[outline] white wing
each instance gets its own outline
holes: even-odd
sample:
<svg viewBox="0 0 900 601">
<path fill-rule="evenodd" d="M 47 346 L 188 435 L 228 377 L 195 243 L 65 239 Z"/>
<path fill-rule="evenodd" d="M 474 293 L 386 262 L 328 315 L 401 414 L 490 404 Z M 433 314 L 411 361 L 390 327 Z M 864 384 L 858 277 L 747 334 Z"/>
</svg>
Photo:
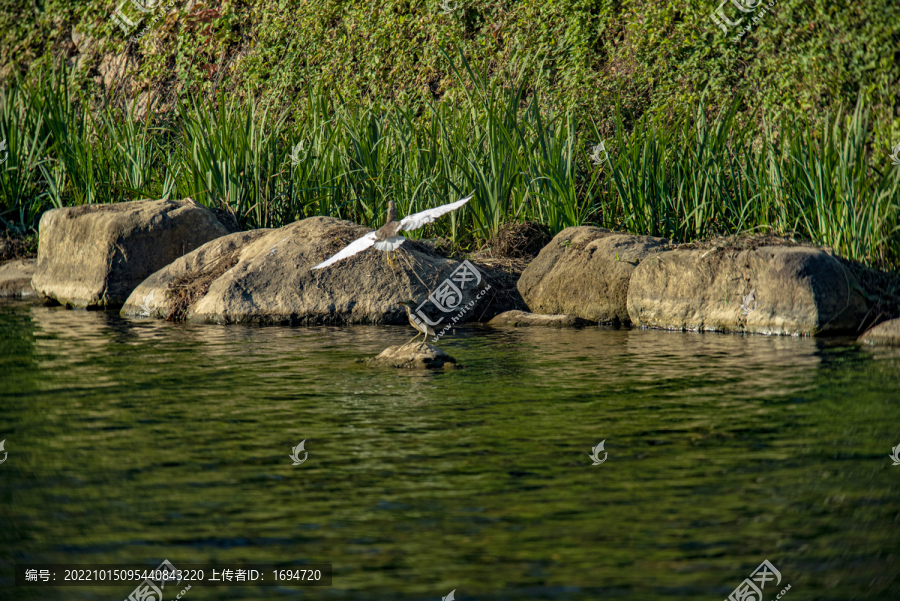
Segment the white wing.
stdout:
<svg viewBox="0 0 900 601">
<path fill-rule="evenodd" d="M 320 269 L 331 265 L 345 258 L 352 256 L 369 248 L 375 243 L 376 232 L 374 231 L 354 241 L 346 247 L 325 261 L 311 268 L 314 269 Z"/>
<path fill-rule="evenodd" d="M 414 230 L 434 221 L 441 216 L 445 214 L 461 207 L 469 201 L 474 195 L 458 201 L 427 210 L 404 217 L 400 222 L 399 230 L 406 231 Z"/>
</svg>

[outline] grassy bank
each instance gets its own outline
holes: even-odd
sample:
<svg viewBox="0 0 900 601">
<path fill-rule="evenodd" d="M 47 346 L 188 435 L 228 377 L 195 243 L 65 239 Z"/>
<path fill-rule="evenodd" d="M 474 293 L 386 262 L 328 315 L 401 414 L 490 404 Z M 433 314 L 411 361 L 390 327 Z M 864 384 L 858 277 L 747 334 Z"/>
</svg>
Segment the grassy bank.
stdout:
<svg viewBox="0 0 900 601">
<path fill-rule="evenodd" d="M 525 83 L 503 87 L 497 78 L 486 78 L 462 58 L 454 75 L 467 82 L 466 93 L 455 101 L 432 102 L 424 109 L 397 102 L 351 101 L 334 92 L 312 87 L 288 110 L 280 111 L 221 94 L 211 104 L 192 96 L 166 117 L 148 113 L 142 121 L 113 106 L 86 112 L 87 101 L 71 88 L 63 71 L 41 78 L 37 84 L 15 84 L 1 91 L 0 134 L 8 139 L 9 158 L 0 168 L 0 218 L 5 228 L 24 232 L 35 227 L 42 212 L 52 207 L 151 198 L 190 196 L 203 204 L 230 209 L 244 228 L 275 227 L 313 215 L 330 215 L 373 226 L 380 224 L 388 199 L 396 199 L 402 214 L 415 211 L 475 192 L 475 199 L 465 208 L 420 234 L 446 237 L 463 246 L 491 238 L 506 221 L 536 221 L 548 225 L 551 231 L 588 223 L 635 233 L 668 237 L 678 241 L 751 231 L 804 238 L 833 248 L 843 256 L 875 267 L 896 269 L 900 263 L 900 166 L 892 166 L 886 150 L 875 146 L 870 110 L 864 102 L 817 120 L 783 115 L 777 122 L 737 118 L 741 98 L 709 118 L 703 105 L 664 116 L 646 114 L 629 128 L 620 114 L 610 123 L 580 123 L 572 109 L 560 113 L 540 108 L 540 90 L 527 94 Z"/>
<path fill-rule="evenodd" d="M 839 103 L 854 104 L 860 94 L 888 120 L 896 134 L 900 134 L 897 91 L 900 80 L 900 5 L 893 0 L 811 0 L 743 1 L 754 10 L 743 12 L 727 1 L 721 14 L 739 24 L 724 31 L 710 18 L 721 2 L 688 0 L 675 3 L 646 0 L 544 0 L 540 2 L 405 0 L 139 0 L 150 9 L 145 13 L 129 2 L 121 10 L 136 25 L 125 32 L 111 18 L 120 3 L 107 0 L 44 0 L 32 3 L 0 1 L 0 82 L 66 60 L 74 66 L 78 82 L 94 97 L 109 93 L 129 100 L 149 90 L 165 106 L 194 93 L 210 100 L 218 91 L 271 104 L 304 95 L 308 86 L 323 82 L 348 99 L 372 98 L 410 104 L 461 98 L 464 92 L 442 52 L 457 47 L 476 64 L 487 65 L 491 76 L 510 83 L 523 74 L 534 88 L 541 88 L 544 107 L 562 111 L 570 105 L 599 122 L 613 119 L 617 102 L 627 124 L 648 112 L 665 113 L 674 108 L 704 101 L 713 108 L 726 107 L 737 94 L 745 95 L 745 110 L 759 109 L 768 115 L 804 113 L 820 114 Z M 740 29 L 755 19 L 751 33 L 735 41 Z"/>
</svg>

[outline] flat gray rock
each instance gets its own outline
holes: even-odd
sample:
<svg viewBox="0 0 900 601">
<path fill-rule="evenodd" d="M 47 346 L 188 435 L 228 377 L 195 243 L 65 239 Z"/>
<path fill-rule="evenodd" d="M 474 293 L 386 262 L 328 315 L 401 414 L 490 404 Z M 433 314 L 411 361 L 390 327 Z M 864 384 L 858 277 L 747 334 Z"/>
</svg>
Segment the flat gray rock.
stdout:
<svg viewBox="0 0 900 601">
<path fill-rule="evenodd" d="M 178 258 L 193 251 L 209 241 L 229 233 L 210 210 L 190 199 L 178 200 L 149 200 L 99 205 L 87 205 L 48 210 L 40 220 L 38 257 L 32 284 L 37 292 L 62 304 L 80 308 L 109 308 L 121 306 L 136 287 L 149 276 Z"/>
<path fill-rule="evenodd" d="M 0 297 L 13 297 L 22 298 L 35 297 L 36 293 L 32 287 L 31 282 L 35 269 L 36 259 L 16 259 L 8 262 L 0 266 Z"/>
<path fill-rule="evenodd" d="M 589 321 L 576 317 L 568 315 L 547 315 L 530 313 L 517 310 L 511 310 L 498 315 L 489 321 L 487 325 L 498 326 L 509 326 L 513 327 L 530 326 L 534 326 L 557 327 L 557 328 L 582 326 L 592 324 Z"/>
<path fill-rule="evenodd" d="M 455 359 L 434 345 L 413 342 L 405 345 L 389 347 L 377 356 L 366 361 L 366 364 L 372 367 L 386 367 L 416 369 L 453 369 L 457 367 Z"/>
<path fill-rule="evenodd" d="M 539 254 L 521 275 L 517 287 L 530 311 L 537 314 L 562 314 L 580 318 L 596 323 L 626 323 L 630 320 L 627 308 L 627 295 L 630 278 L 638 263 L 666 246 L 666 239 L 617 233 L 603 228 L 581 226 L 568 228 L 559 233 Z"/>
<path fill-rule="evenodd" d="M 865 316 L 866 304 L 858 289 L 858 283 L 850 271 L 825 251 L 807 247 L 764 246 L 751 250 L 724 249 L 667 251 L 642 262 L 634 271 L 628 290 L 628 312 L 634 325 L 675 330 L 737 332 L 790 335 L 821 335 L 855 331 Z"/>
</svg>

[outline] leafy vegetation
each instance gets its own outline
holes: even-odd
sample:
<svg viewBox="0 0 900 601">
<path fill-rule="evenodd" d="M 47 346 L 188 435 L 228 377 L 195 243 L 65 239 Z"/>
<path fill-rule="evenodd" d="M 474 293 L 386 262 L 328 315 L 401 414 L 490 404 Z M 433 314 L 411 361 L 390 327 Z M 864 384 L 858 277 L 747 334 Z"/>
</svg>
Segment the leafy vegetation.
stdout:
<svg viewBox="0 0 900 601">
<path fill-rule="evenodd" d="M 221 92 L 213 104 L 192 97 L 169 120 L 146 112 L 143 120 L 110 106 L 91 112 L 84 97 L 75 102 L 65 72 L 57 71 L 33 84 L 16 84 L 1 92 L 0 134 L 9 138 L 10 160 L 0 168 L 0 218 L 7 229 L 30 230 L 46 208 L 91 202 L 117 202 L 142 197 L 185 197 L 233 212 L 243 227 L 274 227 L 313 215 L 330 215 L 374 226 L 379 225 L 389 199 L 395 199 L 404 214 L 476 193 L 467 207 L 421 233 L 446 237 L 461 245 L 491 238 L 509 220 L 547 223 L 552 233 L 584 223 L 681 240 L 758 230 L 803 238 L 832 247 L 844 257 L 882 268 L 900 265 L 900 168 L 892 167 L 886 152 L 873 148 L 874 133 L 865 101 L 820 120 L 784 115 L 776 122 L 737 119 L 740 98 L 711 118 L 703 105 L 665 116 L 645 114 L 629 130 L 619 110 L 603 156 L 591 151 L 604 136 L 595 125 L 585 134 L 576 127 L 575 111 L 541 110 L 539 91 L 526 98 L 525 85 L 503 86 L 462 59 L 454 75 L 468 82 L 458 100 L 429 103 L 425 110 L 397 102 L 352 101 L 322 87 L 308 89 L 291 110 L 279 112 Z"/>
<path fill-rule="evenodd" d="M 445 13 L 438 0 L 174 0 L 140 0 L 154 9 L 145 14 L 126 1 L 122 10 L 138 23 L 130 33 L 123 32 L 110 17 L 120 3 L 107 0 L 45 0 L 29 3 L 1 0 L 0 27 L 5 40 L 0 51 L 0 78 L 8 80 L 25 71 L 34 77 L 63 57 L 76 67 L 77 82 L 97 98 L 109 93 L 128 101 L 150 89 L 164 109 L 194 93 L 211 102 L 219 90 L 281 108 L 321 83 L 347 99 L 368 98 L 421 106 L 430 101 L 461 99 L 467 84 L 455 77 L 443 53 L 456 48 L 503 83 L 526 80 L 526 94 L 542 89 L 542 109 L 574 110 L 579 119 L 612 123 L 617 102 L 628 127 L 647 111 L 665 115 L 671 109 L 700 102 L 714 110 L 729 106 L 737 95 L 745 97 L 739 115 L 756 110 L 774 120 L 782 114 L 820 114 L 838 104 L 851 105 L 862 95 L 880 122 L 877 144 L 890 145 L 889 136 L 900 137 L 897 89 L 900 84 L 900 6 L 893 0 L 778 0 L 740 42 L 734 42 L 739 26 L 725 33 L 709 17 L 720 3 L 709 0 L 547 0 L 542 2 L 452 1 L 455 10 Z M 754 14 L 743 14 L 728 2 L 723 10 L 743 27 Z M 130 66 L 122 73 L 115 68 L 114 61 L 127 58 Z"/>
</svg>

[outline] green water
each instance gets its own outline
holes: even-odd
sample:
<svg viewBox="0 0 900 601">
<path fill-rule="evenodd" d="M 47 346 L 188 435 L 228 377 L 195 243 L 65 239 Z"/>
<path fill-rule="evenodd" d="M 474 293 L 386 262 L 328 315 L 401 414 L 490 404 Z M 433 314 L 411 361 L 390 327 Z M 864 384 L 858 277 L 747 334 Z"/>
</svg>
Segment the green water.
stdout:
<svg viewBox="0 0 900 601">
<path fill-rule="evenodd" d="M 848 341 L 610 329 L 460 329 L 439 343 L 467 369 L 436 373 L 372 369 L 354 362 L 412 337 L 410 327 L 305 328 L 186 325 L 6 302 L 0 306 L 0 438 L 6 440 L 7 461 L 0 465 L 0 596 L 4 599 L 122 600 L 134 587 L 28 589 L 12 587 L 15 563 L 212 563 L 332 563 L 335 578 L 331 588 L 192 588 L 183 599 L 438 600 L 456 588 L 456 600 L 691 599 L 721 601 L 766 558 L 782 573 L 782 584 L 766 586 L 766 601 L 790 583 L 785 601 L 900 598 L 900 471 L 887 456 L 900 441 L 900 350 L 861 348 Z M 308 460 L 292 467 L 290 450 L 305 438 Z M 608 460 L 593 467 L 590 449 L 604 439 Z"/>
</svg>

